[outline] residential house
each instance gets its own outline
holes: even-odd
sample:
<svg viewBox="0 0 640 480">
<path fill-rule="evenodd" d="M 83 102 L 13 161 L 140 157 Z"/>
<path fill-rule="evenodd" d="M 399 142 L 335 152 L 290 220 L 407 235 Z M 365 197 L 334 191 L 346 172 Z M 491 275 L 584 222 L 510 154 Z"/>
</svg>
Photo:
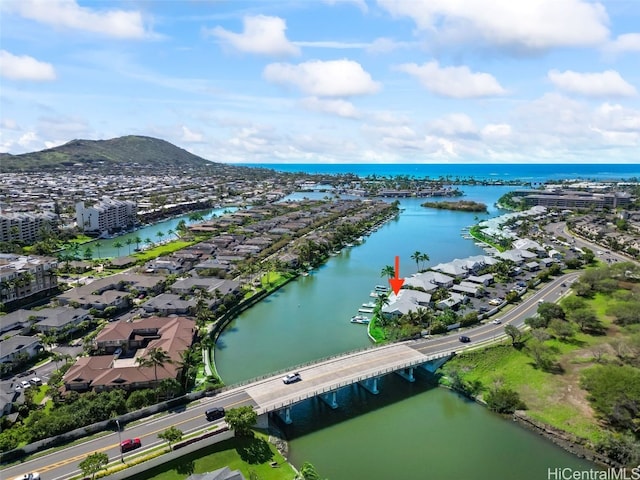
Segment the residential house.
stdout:
<svg viewBox="0 0 640 480">
<path fill-rule="evenodd" d="M 114 322 L 108 325 L 99 333 L 94 341 L 96 348 L 109 354 L 79 358 L 63 377 L 63 382 L 67 390 L 83 391 L 90 390 L 100 391 L 121 388 L 128 390 L 154 387 L 164 379 L 178 379 L 181 372 L 180 364 L 182 352 L 189 348 L 194 340 L 196 332 L 195 322 L 185 317 L 150 317 L 130 322 Z M 155 367 L 141 366 L 141 359 L 145 358 L 149 351 L 157 347 L 165 352 L 172 361 Z M 122 355 L 116 356 L 112 354 L 119 347 L 122 351 Z"/>
<path fill-rule="evenodd" d="M 83 322 L 92 318 L 88 311 L 81 308 L 75 308 L 63 306 L 52 308 L 46 308 L 39 310 L 35 310 L 31 312 L 36 321 L 34 328 L 41 333 L 54 334 L 59 334 L 64 332 L 71 333 L 77 330 L 79 325 Z"/>
<path fill-rule="evenodd" d="M 26 359 L 36 356 L 43 348 L 39 339 L 35 336 L 14 335 L 8 338 L 4 338 L 0 340 L 0 363 L 9 363 L 18 360 L 22 357 Z"/>
<path fill-rule="evenodd" d="M 393 296 L 391 301 L 389 304 L 382 307 L 382 314 L 386 317 L 399 317 L 406 314 L 410 311 L 414 311 L 420 307 L 427 307 L 431 305 L 431 294 L 417 290 L 401 289 L 397 296 Z"/>
<path fill-rule="evenodd" d="M 180 315 L 188 314 L 196 305 L 196 299 L 194 298 L 188 300 L 182 299 L 180 295 L 169 293 L 163 293 L 149 299 L 140 305 L 147 313 L 155 313 L 164 316 L 177 314 Z"/>
<path fill-rule="evenodd" d="M 20 330 L 21 333 L 27 333 L 30 328 L 33 317 L 33 312 L 30 310 L 20 309 L 5 315 L 0 315 L 0 334 L 13 330 Z"/>
<path fill-rule="evenodd" d="M 203 290 L 208 292 L 211 294 L 216 294 L 216 291 L 219 295 L 223 296 L 229 293 L 239 293 L 239 282 L 234 280 L 228 280 L 212 277 L 188 277 L 177 281 L 171 285 L 170 290 L 174 293 L 181 295 L 192 294 L 197 290 Z"/>
</svg>

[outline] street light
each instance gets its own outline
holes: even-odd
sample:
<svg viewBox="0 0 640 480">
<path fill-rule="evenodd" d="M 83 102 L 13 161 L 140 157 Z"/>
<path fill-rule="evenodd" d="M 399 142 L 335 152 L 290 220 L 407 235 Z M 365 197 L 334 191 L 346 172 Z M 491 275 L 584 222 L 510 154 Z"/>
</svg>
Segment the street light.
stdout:
<svg viewBox="0 0 640 480">
<path fill-rule="evenodd" d="M 124 462 L 123 454 L 122 450 L 122 446 L 121 431 L 120 424 L 118 419 L 115 420 L 117 426 L 119 441 L 120 455 L 120 459 L 123 464 Z"/>
</svg>

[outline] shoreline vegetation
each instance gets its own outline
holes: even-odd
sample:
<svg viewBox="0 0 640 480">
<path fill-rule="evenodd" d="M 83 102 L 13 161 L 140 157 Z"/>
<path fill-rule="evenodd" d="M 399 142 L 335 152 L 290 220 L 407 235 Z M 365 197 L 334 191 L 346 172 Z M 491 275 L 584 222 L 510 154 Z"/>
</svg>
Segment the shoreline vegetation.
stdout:
<svg viewBox="0 0 640 480">
<path fill-rule="evenodd" d="M 640 406 L 640 292 L 640 266 L 630 262 L 588 268 L 559 304 L 544 303 L 539 306 L 537 315 L 525 321 L 529 329 L 514 334 L 509 341 L 457 355 L 443 366 L 440 379 L 441 383 L 501 414 L 510 415 L 515 421 L 544 436 L 571 453 L 599 464 L 617 467 L 630 467 L 640 463 L 640 445 L 637 435 Z"/>
<path fill-rule="evenodd" d="M 425 202 L 421 204 L 422 207 L 451 210 L 457 211 L 476 212 L 487 212 L 487 205 L 483 203 L 473 201 L 461 200 L 460 201 L 450 202 L 452 201 L 432 202 Z"/>
</svg>

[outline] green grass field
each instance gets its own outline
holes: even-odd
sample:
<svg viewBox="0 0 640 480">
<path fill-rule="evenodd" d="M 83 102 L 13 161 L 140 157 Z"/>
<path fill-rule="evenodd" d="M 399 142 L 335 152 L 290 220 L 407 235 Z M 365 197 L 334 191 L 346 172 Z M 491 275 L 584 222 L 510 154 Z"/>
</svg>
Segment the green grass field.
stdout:
<svg viewBox="0 0 640 480">
<path fill-rule="evenodd" d="M 582 371 L 596 363 L 596 350 L 618 336 L 625 334 L 625 329 L 620 329 L 606 313 L 610 306 L 616 303 L 616 299 L 612 296 L 598 294 L 587 300 L 588 307 L 594 311 L 607 330 L 607 335 L 590 335 L 577 331 L 574 337 L 564 342 L 554 337 L 544 342 L 552 351 L 557 371 L 547 372 L 537 368 L 526 346 L 532 336 L 526 335 L 524 348 L 516 349 L 509 342 L 462 354 L 453 359 L 443 367 L 443 374 L 456 370 L 464 381 L 470 382 L 480 381 L 483 387 L 481 394 L 498 385 L 503 385 L 518 392 L 526 406 L 528 415 L 533 419 L 545 423 L 593 443 L 602 437 L 602 428 L 589 403 L 586 392 L 580 388 L 580 377 Z"/>
<path fill-rule="evenodd" d="M 150 469 L 136 476 L 136 480 L 182 480 L 194 473 L 201 473 L 210 472 L 227 466 L 232 470 L 240 470 L 246 479 L 255 478 L 262 480 L 287 480 L 295 478 L 295 471 L 278 452 L 276 448 L 268 442 L 268 438 L 265 434 L 257 432 L 254 438 L 234 438 L 217 443 L 203 449 L 181 457 L 156 468 Z M 271 467 L 271 462 L 277 462 L 277 467 Z M 251 477 L 252 471 L 257 476 Z"/>
</svg>

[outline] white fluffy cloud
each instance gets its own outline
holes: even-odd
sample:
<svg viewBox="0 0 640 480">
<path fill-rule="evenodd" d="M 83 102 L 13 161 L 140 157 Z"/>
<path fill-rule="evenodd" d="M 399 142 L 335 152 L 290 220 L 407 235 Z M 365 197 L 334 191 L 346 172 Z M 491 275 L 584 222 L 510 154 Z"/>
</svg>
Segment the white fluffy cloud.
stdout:
<svg viewBox="0 0 640 480">
<path fill-rule="evenodd" d="M 414 63 L 398 65 L 396 68 L 417 78 L 426 89 L 437 95 L 455 98 L 468 98 L 494 96 L 505 95 L 506 91 L 493 76 L 487 73 L 473 73 L 467 66 L 451 67 L 440 67 L 437 61 L 431 61 L 420 66 Z"/>
<path fill-rule="evenodd" d="M 477 133 L 477 129 L 472 119 L 467 115 L 463 113 L 453 113 L 427 123 L 428 129 L 433 132 L 447 136 L 475 136 Z"/>
<path fill-rule="evenodd" d="M 615 54 L 627 52 L 640 52 L 640 33 L 629 33 L 620 35 L 614 40 L 609 43 L 605 46 L 605 51 L 610 52 Z"/>
<path fill-rule="evenodd" d="M 183 141 L 189 143 L 196 143 L 203 142 L 204 138 L 202 133 L 192 131 L 187 127 L 183 125 L 181 128 L 182 134 L 180 138 Z"/>
<path fill-rule="evenodd" d="M 594 3 L 581 0 L 545 0 L 525 1 L 503 0 L 457 0 L 378 0 L 378 4 L 394 16 L 411 18 L 420 30 L 429 33 L 434 33 L 454 41 L 473 41 L 480 39 L 490 45 L 509 48 L 536 50 L 560 46 L 580 46 L 601 44 L 607 39 L 609 32 L 607 26 L 608 19 L 604 7 L 599 3 Z"/>
<path fill-rule="evenodd" d="M 49 81 L 56 79 L 56 74 L 52 65 L 48 63 L 39 61 L 29 56 L 16 56 L 5 50 L 0 50 L 0 76 L 14 80 Z"/>
<path fill-rule="evenodd" d="M 617 71 L 611 70 L 595 73 L 581 73 L 568 70 L 564 72 L 560 72 L 556 70 L 551 70 L 548 74 L 549 79 L 558 89 L 571 93 L 592 97 L 621 96 L 635 96 L 637 93 L 635 87 L 624 80 Z"/>
<path fill-rule="evenodd" d="M 87 31 L 101 34 L 109 37 L 133 39 L 146 37 L 151 35 L 146 31 L 142 16 L 139 11 L 111 10 L 97 10 L 79 6 L 75 0 L 21 0 L 6 3 L 4 7 L 17 13 L 25 18 L 56 27 Z"/>
<path fill-rule="evenodd" d="M 220 39 L 233 48 L 239 51 L 256 54 L 274 56 L 286 56 L 297 55 L 300 53 L 299 48 L 288 40 L 285 34 L 286 28 L 286 24 L 284 20 L 278 17 L 260 15 L 258 16 L 248 16 L 244 17 L 243 22 L 244 29 L 242 33 L 236 33 L 228 31 L 221 27 L 216 27 L 206 33 L 208 33 Z"/>
<path fill-rule="evenodd" d="M 343 59 L 344 60 L 323 61 L 317 60 L 305 62 L 297 65 L 282 63 L 276 63 L 268 65 L 264 68 L 263 76 L 267 81 L 286 86 L 294 86 L 306 94 L 321 97 L 339 97 L 372 94 L 380 91 L 380 85 L 372 79 L 369 73 L 364 70 L 360 64 L 354 61 Z"/>
<path fill-rule="evenodd" d="M 321 99 L 317 97 L 309 97 L 301 100 L 301 105 L 308 110 L 326 113 L 336 115 L 345 118 L 356 118 L 360 116 L 355 106 L 350 102 L 340 99 Z"/>
</svg>

